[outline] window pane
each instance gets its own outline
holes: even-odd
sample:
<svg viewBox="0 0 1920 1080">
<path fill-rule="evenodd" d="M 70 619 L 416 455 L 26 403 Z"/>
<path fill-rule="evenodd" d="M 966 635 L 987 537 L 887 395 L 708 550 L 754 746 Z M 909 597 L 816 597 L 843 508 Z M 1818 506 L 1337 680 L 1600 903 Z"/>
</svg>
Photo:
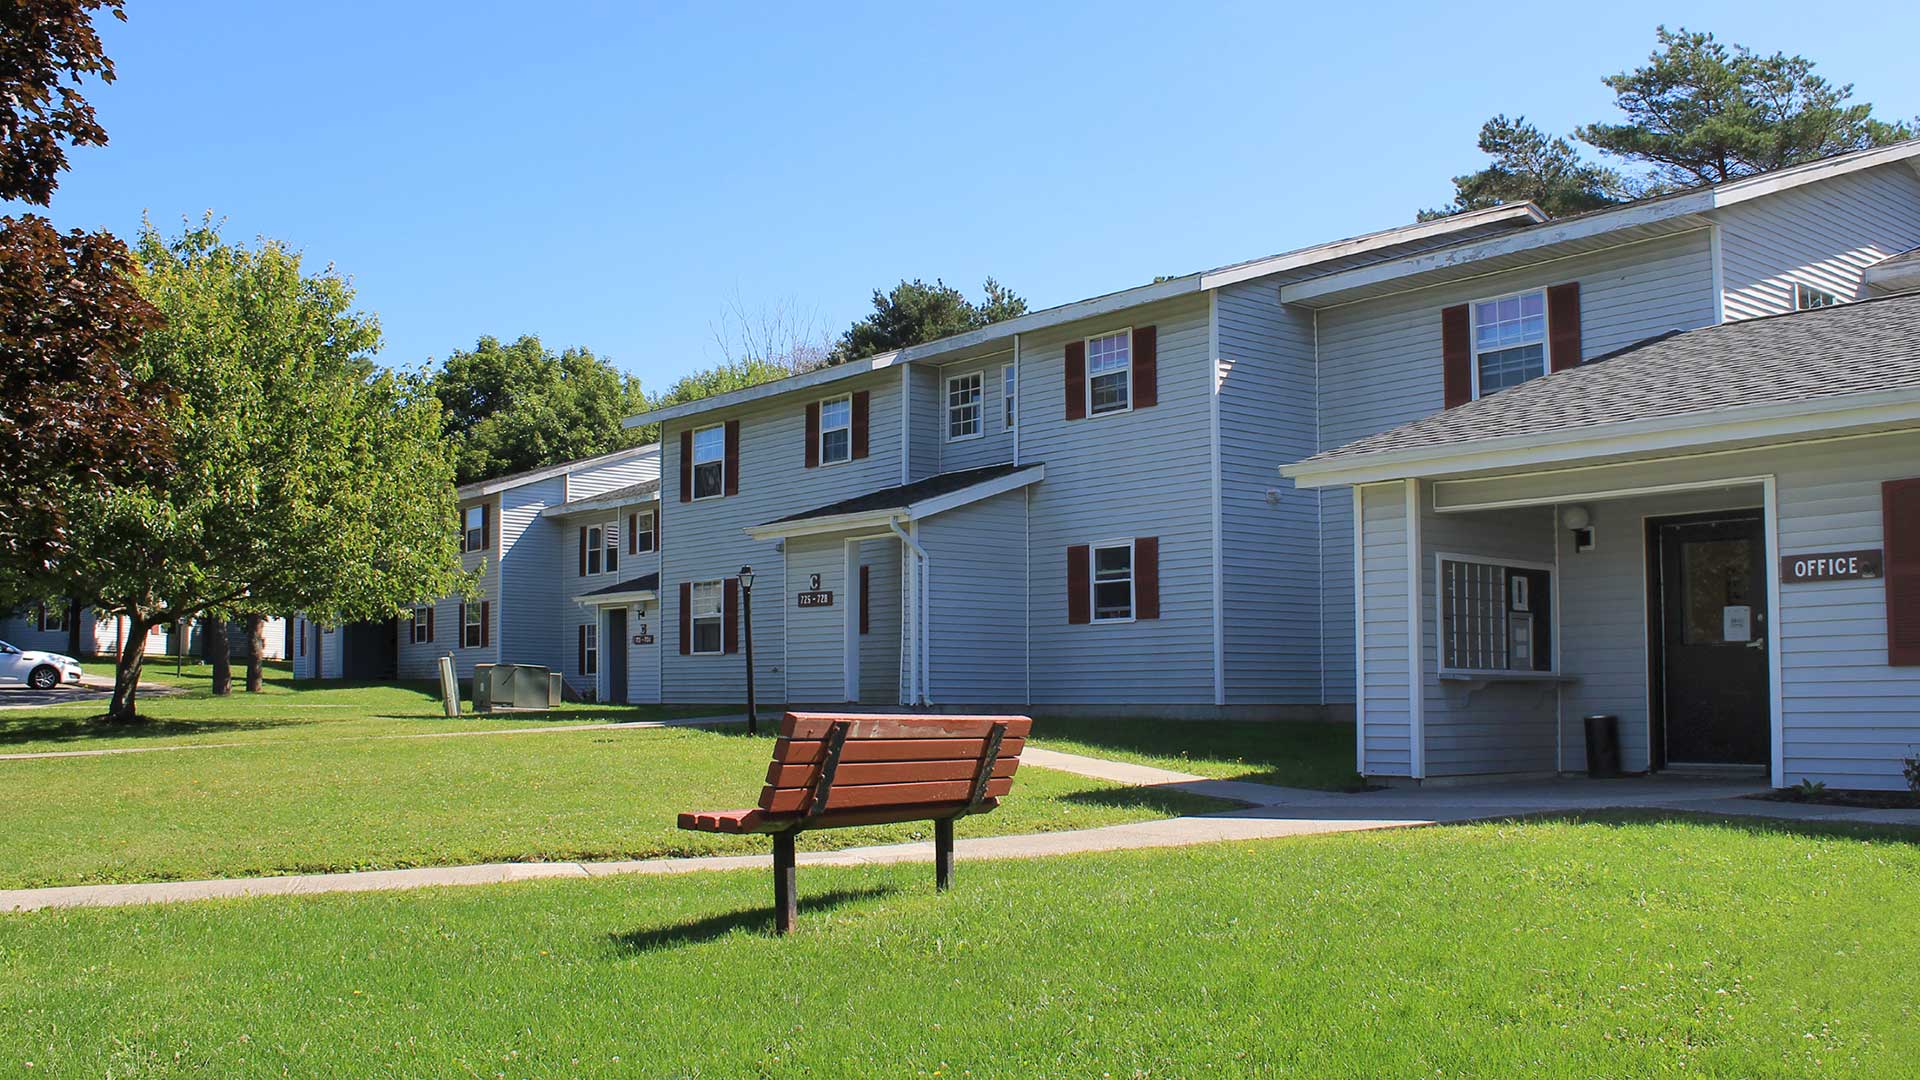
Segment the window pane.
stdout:
<svg viewBox="0 0 1920 1080">
<path fill-rule="evenodd" d="M 949 438 L 961 438 L 979 434 L 981 430 L 981 377 L 979 373 L 949 379 L 947 385 L 949 417 Z"/>
<path fill-rule="evenodd" d="M 1088 369 L 1091 374 L 1124 370 L 1130 362 L 1130 332 L 1124 331 L 1091 339 L 1088 343 Z"/>
<path fill-rule="evenodd" d="M 707 462 L 695 465 L 695 498 L 701 498 L 721 495 L 723 489 L 724 467 L 722 461 Z"/>
<path fill-rule="evenodd" d="M 693 651 L 699 653 L 718 653 L 722 651 L 722 622 L 717 619 L 696 620 L 694 630 Z"/>
<path fill-rule="evenodd" d="M 723 608 L 722 586 L 720 582 L 695 583 L 692 592 L 693 613 L 697 617 L 722 614 Z"/>
<path fill-rule="evenodd" d="M 1094 572 L 1097 579 L 1115 576 L 1125 576 L 1130 572 L 1131 556 L 1131 548 L 1122 546 L 1095 548 L 1094 557 Z"/>
<path fill-rule="evenodd" d="M 1685 602 L 1683 613 L 1683 639 L 1686 645 L 1728 644 L 1725 634 L 1726 608 L 1752 605 L 1752 554 L 1749 540 L 1687 541 L 1682 549 Z"/>
<path fill-rule="evenodd" d="M 1123 371 L 1119 373 L 1096 375 L 1091 381 L 1091 411 L 1095 413 L 1123 410 L 1128 407 L 1129 379 L 1127 372 Z"/>
<path fill-rule="evenodd" d="M 850 460 L 850 433 L 846 428 L 832 431 L 823 431 L 821 438 L 821 457 L 824 462 L 833 463 Z"/>
<path fill-rule="evenodd" d="M 1539 343 L 1482 353 L 1480 357 L 1480 394 L 1484 396 L 1516 385 L 1544 374 L 1544 348 Z"/>
<path fill-rule="evenodd" d="M 850 426 L 850 401 L 846 398 L 840 398 L 821 403 L 821 425 L 823 430 Z"/>
<path fill-rule="evenodd" d="M 694 432 L 694 459 L 696 463 L 717 462 L 724 460 L 725 444 L 724 427 L 716 426 Z"/>
<path fill-rule="evenodd" d="M 1015 426 L 1017 418 L 1016 406 L 1017 390 L 1016 370 L 1011 364 L 1002 368 L 1003 426 L 1010 429 Z"/>
</svg>

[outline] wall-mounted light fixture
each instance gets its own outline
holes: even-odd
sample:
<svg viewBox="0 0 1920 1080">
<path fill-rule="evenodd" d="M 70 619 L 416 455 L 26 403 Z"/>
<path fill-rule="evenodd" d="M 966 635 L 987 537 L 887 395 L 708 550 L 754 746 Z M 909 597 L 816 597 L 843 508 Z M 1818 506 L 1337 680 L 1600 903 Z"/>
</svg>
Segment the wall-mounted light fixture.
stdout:
<svg viewBox="0 0 1920 1080">
<path fill-rule="evenodd" d="M 1573 549 L 1575 553 L 1583 553 L 1593 550 L 1595 546 L 1595 531 L 1590 510 L 1582 505 L 1575 504 L 1562 507 L 1560 511 L 1561 523 L 1573 534 Z"/>
</svg>

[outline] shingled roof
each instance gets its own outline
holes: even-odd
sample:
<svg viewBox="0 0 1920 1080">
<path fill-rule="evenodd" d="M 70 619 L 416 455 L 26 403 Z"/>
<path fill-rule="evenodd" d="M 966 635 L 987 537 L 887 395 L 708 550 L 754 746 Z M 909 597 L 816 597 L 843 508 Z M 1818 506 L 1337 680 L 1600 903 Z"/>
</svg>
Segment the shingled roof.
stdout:
<svg viewBox="0 0 1920 1080">
<path fill-rule="evenodd" d="M 1912 388 L 1920 391 L 1920 292 L 1720 325 L 1657 336 L 1560 372 L 1314 455 L 1295 467 L 1358 463 L 1366 456 L 1453 448 L 1513 437 L 1591 430 L 1596 437 L 1612 425 L 1701 414 L 1727 414 L 1745 408 Z"/>
</svg>

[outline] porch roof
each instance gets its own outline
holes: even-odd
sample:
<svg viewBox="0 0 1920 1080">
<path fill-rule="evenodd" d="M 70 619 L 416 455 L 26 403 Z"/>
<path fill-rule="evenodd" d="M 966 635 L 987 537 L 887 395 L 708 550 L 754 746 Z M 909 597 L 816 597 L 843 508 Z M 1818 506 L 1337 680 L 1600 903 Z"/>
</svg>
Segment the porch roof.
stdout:
<svg viewBox="0 0 1920 1080">
<path fill-rule="evenodd" d="M 1035 463 L 1022 465 L 1002 464 L 943 473 L 903 485 L 894 485 L 748 528 L 746 532 L 757 540 L 869 527 L 883 527 L 891 520 L 916 520 L 1043 480 L 1044 464 Z"/>
<path fill-rule="evenodd" d="M 581 595 L 577 601 L 583 605 L 614 604 L 637 600 L 651 600 L 657 598 L 659 575 L 655 572 L 628 579 Z"/>
<path fill-rule="evenodd" d="M 659 501 L 660 480 L 655 478 L 596 494 L 549 506 L 541 514 L 545 517 L 556 517 L 591 511 L 613 509 L 630 504 Z"/>
<path fill-rule="evenodd" d="M 1469 403 L 1363 438 L 1280 469 L 1304 487 L 1368 482 L 1751 441 L 1765 441 L 1819 433 L 1905 426 L 1920 422 L 1920 292 L 1833 307 L 1672 332 Z"/>
</svg>

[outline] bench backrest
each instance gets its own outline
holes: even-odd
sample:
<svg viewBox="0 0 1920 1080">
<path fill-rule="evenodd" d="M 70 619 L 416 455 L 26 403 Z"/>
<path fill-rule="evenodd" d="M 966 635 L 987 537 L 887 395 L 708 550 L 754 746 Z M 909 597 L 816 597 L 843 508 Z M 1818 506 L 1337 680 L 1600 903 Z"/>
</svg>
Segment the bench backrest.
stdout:
<svg viewBox="0 0 1920 1080">
<path fill-rule="evenodd" d="M 949 716 L 789 713 L 783 719 L 759 806 L 768 814 L 810 814 L 852 811 L 887 811 L 924 807 L 933 812 L 962 809 L 1008 794 L 1032 720 L 1024 716 Z M 825 806 L 817 803 L 824 790 Z"/>
</svg>

